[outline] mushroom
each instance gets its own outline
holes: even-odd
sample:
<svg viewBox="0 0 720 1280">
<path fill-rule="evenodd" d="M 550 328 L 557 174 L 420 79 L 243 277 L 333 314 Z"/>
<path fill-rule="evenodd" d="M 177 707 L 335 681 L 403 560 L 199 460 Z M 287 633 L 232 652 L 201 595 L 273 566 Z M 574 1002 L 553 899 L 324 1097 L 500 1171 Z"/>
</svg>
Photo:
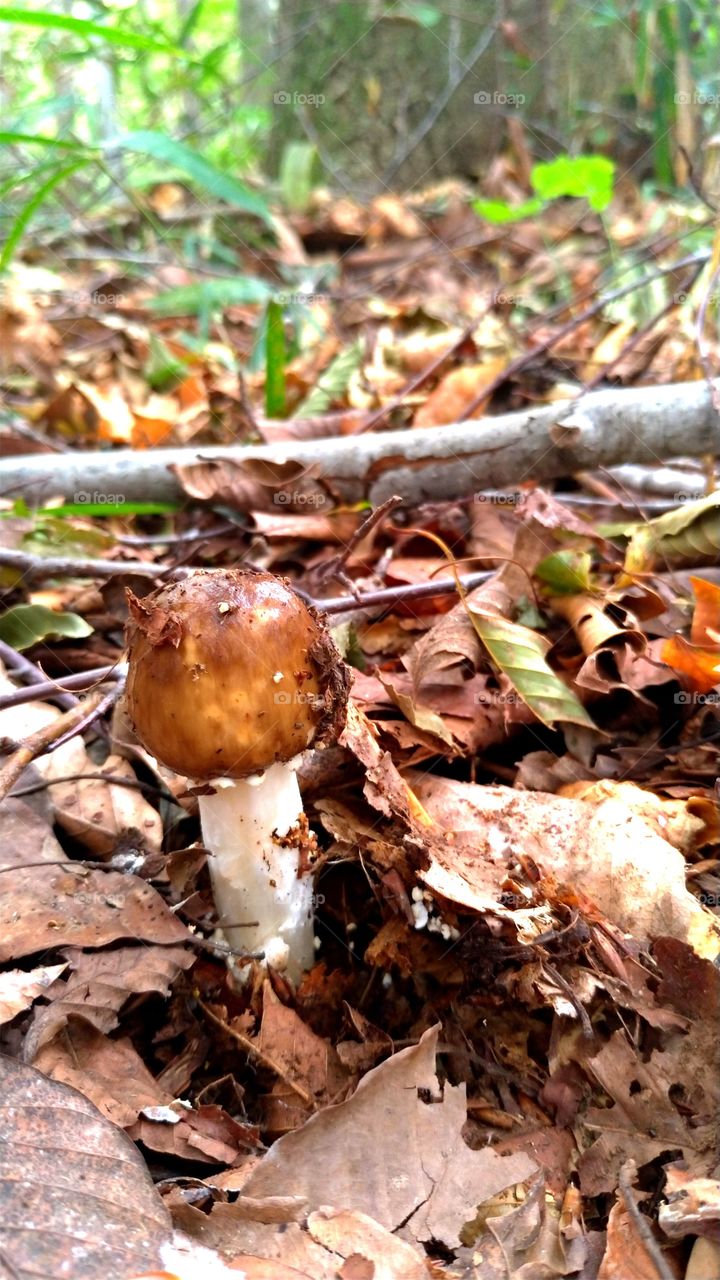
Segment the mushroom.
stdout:
<svg viewBox="0 0 720 1280">
<path fill-rule="evenodd" d="M 244 955 L 263 952 L 265 961 L 295 980 L 314 963 L 312 878 L 307 865 L 308 834 L 296 772 L 302 751 L 334 741 L 343 727 L 351 677 L 319 615 L 281 577 L 248 569 L 199 570 L 140 599 L 129 593 L 127 710 L 140 740 L 159 761 L 198 783 L 211 784 L 198 795 L 203 841 L 211 853 L 210 872 L 220 925 L 229 944 Z"/>
</svg>

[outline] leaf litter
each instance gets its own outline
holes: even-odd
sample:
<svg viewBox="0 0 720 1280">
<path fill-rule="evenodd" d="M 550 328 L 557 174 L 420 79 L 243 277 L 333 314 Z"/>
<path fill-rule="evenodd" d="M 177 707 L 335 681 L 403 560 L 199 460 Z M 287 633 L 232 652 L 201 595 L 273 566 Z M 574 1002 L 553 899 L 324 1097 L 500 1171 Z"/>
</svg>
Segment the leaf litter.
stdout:
<svg viewBox="0 0 720 1280">
<path fill-rule="evenodd" d="M 392 511 L 367 530 L 367 512 L 293 457 L 293 442 L 402 426 L 431 432 L 441 424 L 581 394 L 603 366 L 616 386 L 700 376 L 689 323 L 658 318 L 652 342 L 639 343 L 635 316 L 594 312 L 562 334 L 517 325 L 450 261 L 438 273 L 421 197 L 379 199 L 366 209 L 347 199 L 277 221 L 273 269 L 308 265 L 306 243 L 351 246 L 341 263 L 345 291 L 309 300 L 304 317 L 285 315 L 288 342 L 243 371 L 272 282 L 216 299 L 214 322 L 201 342 L 192 272 L 166 267 L 159 306 L 148 283 L 129 277 L 110 310 L 90 302 L 81 326 L 62 311 L 79 280 L 57 278 L 53 309 L 21 263 L 2 301 L 3 381 L 23 430 L 4 429 L 9 453 L 205 445 L 235 440 L 283 442 L 282 464 L 178 459 L 174 469 L 188 503 L 140 510 L 120 494 L 61 493 L 40 510 L 3 498 L 0 548 L 33 556 L 33 576 L 2 560 L 0 738 L 17 775 L 0 802 L 0 1072 L 2 1076 L 0 1269 L 17 1276 L 242 1275 L 252 1280 L 414 1280 L 434 1276 L 478 1278 L 656 1276 L 656 1249 L 678 1271 L 693 1240 L 712 1270 L 720 1228 L 718 1166 L 720 817 L 716 790 L 720 656 L 717 493 L 656 508 L 639 487 L 630 496 L 610 474 L 572 474 L 551 494 L 519 476 L 517 488 L 471 495 Z M 353 703 L 338 746 L 306 755 L 299 776 L 316 837 L 317 963 L 295 990 L 273 970 L 237 989 L 219 947 L 192 786 L 156 764 L 134 741 L 121 704 L 125 586 L 141 596 L 164 571 L 243 562 L 286 574 L 312 599 L 347 597 L 332 623 L 354 675 Z M 538 314 L 556 298 L 555 263 L 529 223 L 473 252 L 483 271 L 517 282 Z M 13 702 L 26 680 L 50 680 L 77 706 L 63 679 L 105 667 L 102 714 L 55 746 L 56 696 Z M 577 315 L 598 298 L 597 229 L 590 217 L 566 247 Z M 478 222 L 462 192 L 450 191 L 433 234 Z M 487 579 L 466 591 L 413 597 L 416 587 L 474 570 Z M 621 211 L 628 252 L 650 231 L 636 205 Z M 585 427 L 581 403 L 554 433 L 568 451 Z M 557 250 L 564 234 L 558 205 L 541 214 Z M 86 572 L 94 553 L 117 562 L 118 577 Z M 16 753 L 39 732 L 48 739 L 27 761 Z M 46 553 L 69 563 L 43 581 Z M 381 608 L 365 601 L 383 588 L 396 594 Z M 690 493 L 700 464 L 681 461 Z"/>
</svg>

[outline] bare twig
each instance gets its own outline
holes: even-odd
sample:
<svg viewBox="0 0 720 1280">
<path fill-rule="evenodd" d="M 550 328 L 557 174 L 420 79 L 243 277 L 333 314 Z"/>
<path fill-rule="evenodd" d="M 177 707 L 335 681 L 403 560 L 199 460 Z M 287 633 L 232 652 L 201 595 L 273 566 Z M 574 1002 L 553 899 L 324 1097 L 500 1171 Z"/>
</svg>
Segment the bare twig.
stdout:
<svg viewBox="0 0 720 1280">
<path fill-rule="evenodd" d="M 66 732 L 59 738 L 53 741 L 47 748 L 48 753 L 54 751 L 78 734 L 82 733 L 98 719 L 111 709 L 115 702 L 121 694 L 124 684 L 119 682 L 113 689 L 100 696 L 96 704 L 86 710 L 86 714 L 75 724 L 68 728 Z M 96 695 L 90 695 L 82 705 L 86 709 L 90 701 Z"/>
<path fill-rule="evenodd" d="M 0 639 L 0 658 L 8 670 L 8 674 L 14 678 L 22 680 L 35 688 L 19 690 L 16 693 L 24 696 L 9 695 L 14 701 L 5 704 L 0 697 L 0 708 L 4 705 L 12 705 L 42 697 L 48 682 L 46 677 L 39 668 L 22 654 Z M 58 703 L 65 711 L 78 705 L 78 699 L 70 694 L 56 689 L 55 696 Z M 36 692 L 42 687 L 43 693 Z"/>
<path fill-rule="evenodd" d="M 644 1248 L 657 1271 L 658 1280 L 674 1280 L 675 1273 L 666 1260 L 659 1245 L 654 1236 L 649 1222 L 640 1211 L 633 1192 L 632 1179 L 636 1173 L 634 1161 L 626 1161 L 619 1172 L 619 1189 L 628 1214 L 642 1243 Z"/>
<path fill-rule="evenodd" d="M 391 495 L 379 506 L 373 510 L 355 531 L 347 542 L 342 552 L 332 558 L 322 566 L 318 574 L 318 581 L 324 581 L 331 577 L 336 576 L 346 563 L 351 554 L 364 538 L 368 536 L 372 530 L 378 526 L 390 512 L 403 505 L 403 498 L 398 495 Z"/>
<path fill-rule="evenodd" d="M 306 597 L 315 607 L 329 614 L 343 613 L 360 608 L 389 608 L 396 604 L 411 604 L 416 601 L 457 592 L 456 579 L 448 578 L 431 582 L 387 588 L 358 593 L 357 597 L 334 597 L 323 600 Z M 472 589 L 492 576 L 492 571 L 482 571 L 471 574 L 459 575 L 459 580 L 462 586 Z"/>
<path fill-rule="evenodd" d="M 3 548 L 0 552 L 0 564 L 18 570 L 29 580 L 54 577 L 98 578 L 122 575 L 131 575 L 152 578 L 179 578 L 187 576 L 189 570 L 183 567 L 168 569 L 161 565 L 153 563 L 90 559 L 84 560 L 71 557 L 48 557 L 33 555 L 25 552 Z"/>
<path fill-rule="evenodd" d="M 95 668 L 62 678 L 62 682 L 44 677 L 30 687 L 17 689 L 13 693 L 0 695 L 0 711 L 4 709 L 40 699 L 53 699 L 66 709 L 78 704 L 78 698 L 65 697 L 65 690 L 84 690 L 91 689 L 108 680 L 123 680 L 127 674 L 127 664 L 118 663 L 114 665 Z M 13 677 L 19 673 L 11 671 Z"/>
<path fill-rule="evenodd" d="M 184 496 L 176 468 L 221 462 L 239 467 L 251 461 L 297 463 L 333 491 L 340 505 L 366 500 L 376 507 L 392 494 L 401 493 L 408 506 L 459 498 L 489 488 L 516 484 L 522 479 L 542 482 L 579 471 L 630 462 L 655 463 L 659 459 L 720 451 L 720 434 L 709 391 L 701 381 L 680 384 L 594 391 L 583 396 L 582 407 L 586 426 L 570 439 L 554 439 L 554 427 L 576 409 L 577 399 L 537 406 L 525 411 L 471 420 L 426 430 L 421 428 L 260 445 L 198 448 L 161 448 L 144 451 L 123 450 L 56 456 L 34 455 L 0 461 L 0 492 L 6 495 L 29 495 L 36 502 L 49 495 L 111 485 L 129 500 L 177 500 Z M 158 573 L 157 567 L 110 561 L 109 574 L 137 572 L 150 577 Z"/>
<path fill-rule="evenodd" d="M 13 752 L 0 771 L 0 800 L 4 799 L 25 768 L 37 757 L 48 750 L 61 739 L 65 741 L 71 735 L 75 734 L 88 720 L 88 716 L 103 703 L 103 694 L 96 693 L 31 735 Z"/>
<path fill-rule="evenodd" d="M 273 1058 L 261 1050 L 251 1039 L 216 1015 L 204 1001 L 196 997 L 199 1006 L 210 1021 L 241 1046 L 262 1065 L 273 1072 L 280 1079 L 301 1099 L 306 1107 L 313 1111 L 317 1111 L 317 1104 L 314 1098 L 299 1084 L 287 1076 L 282 1066 Z"/>
</svg>

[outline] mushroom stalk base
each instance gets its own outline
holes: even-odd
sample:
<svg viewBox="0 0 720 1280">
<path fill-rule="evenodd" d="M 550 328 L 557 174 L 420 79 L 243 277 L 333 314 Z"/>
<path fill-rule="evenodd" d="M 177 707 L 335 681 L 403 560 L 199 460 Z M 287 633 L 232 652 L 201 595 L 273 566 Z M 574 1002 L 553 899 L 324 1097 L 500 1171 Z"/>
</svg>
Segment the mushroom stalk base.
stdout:
<svg viewBox="0 0 720 1280">
<path fill-rule="evenodd" d="M 219 921 L 223 934 L 233 948 L 245 954 L 263 951 L 267 962 L 296 980 L 315 963 L 312 909 L 313 884 L 311 875 L 298 876 L 299 850 L 296 845 L 282 846 L 272 837 L 286 835 L 297 823 L 304 809 L 296 775 L 291 764 L 273 764 L 260 776 L 240 781 L 223 778 L 213 781 L 214 794 L 199 797 L 203 842 L 212 854 L 209 864 Z"/>
</svg>

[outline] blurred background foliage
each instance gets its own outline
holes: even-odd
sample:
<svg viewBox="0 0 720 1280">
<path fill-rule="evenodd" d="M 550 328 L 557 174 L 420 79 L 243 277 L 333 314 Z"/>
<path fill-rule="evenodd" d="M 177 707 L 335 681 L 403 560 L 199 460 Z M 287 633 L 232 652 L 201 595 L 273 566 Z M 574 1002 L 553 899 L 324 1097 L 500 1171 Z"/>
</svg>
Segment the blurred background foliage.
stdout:
<svg viewBox="0 0 720 1280">
<path fill-rule="evenodd" d="M 510 146 L 519 120 L 537 162 L 591 151 L 613 157 L 617 174 L 664 189 L 687 186 L 704 166 L 704 145 L 715 133 L 720 97 L 717 12 L 710 0 L 580 3 L 568 0 L 333 0 L 327 3 L 275 0 L 107 0 L 57 0 L 49 9 L 0 7 L 0 105 L 4 123 L 0 141 L 0 221 L 6 266 L 31 225 L 60 235 L 120 204 L 135 204 L 150 222 L 158 213 L 145 196 L 159 182 L 184 181 L 202 202 L 225 201 L 260 217 L 259 245 L 270 221 L 266 201 L 280 196 L 286 207 L 302 212 L 318 184 L 363 198 L 389 190 L 425 188 L 453 174 L 478 184 L 496 156 Z"/>
</svg>

